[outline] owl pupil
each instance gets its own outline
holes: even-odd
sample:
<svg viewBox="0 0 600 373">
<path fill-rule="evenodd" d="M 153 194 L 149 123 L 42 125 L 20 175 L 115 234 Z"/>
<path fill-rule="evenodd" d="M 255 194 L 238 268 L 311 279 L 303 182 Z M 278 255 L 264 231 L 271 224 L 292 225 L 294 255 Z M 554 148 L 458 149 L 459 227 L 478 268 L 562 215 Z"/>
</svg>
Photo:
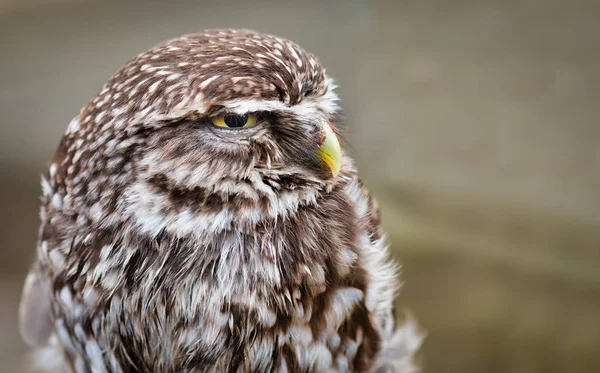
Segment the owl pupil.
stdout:
<svg viewBox="0 0 600 373">
<path fill-rule="evenodd" d="M 229 115 L 224 117 L 225 124 L 229 127 L 243 127 L 248 121 L 248 115 L 242 115 L 244 116 L 238 115 Z"/>
</svg>

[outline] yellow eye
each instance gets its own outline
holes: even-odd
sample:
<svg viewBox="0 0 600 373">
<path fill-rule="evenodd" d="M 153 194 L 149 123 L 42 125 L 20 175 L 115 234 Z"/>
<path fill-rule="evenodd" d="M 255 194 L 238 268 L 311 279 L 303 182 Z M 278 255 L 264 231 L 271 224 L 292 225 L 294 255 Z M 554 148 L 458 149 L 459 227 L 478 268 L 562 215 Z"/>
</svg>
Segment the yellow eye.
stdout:
<svg viewBox="0 0 600 373">
<path fill-rule="evenodd" d="M 238 115 L 232 114 L 234 115 L 228 115 L 220 117 L 213 118 L 212 122 L 215 126 L 233 128 L 249 127 L 254 125 L 257 121 L 257 116 L 249 114 L 242 115 Z"/>
</svg>

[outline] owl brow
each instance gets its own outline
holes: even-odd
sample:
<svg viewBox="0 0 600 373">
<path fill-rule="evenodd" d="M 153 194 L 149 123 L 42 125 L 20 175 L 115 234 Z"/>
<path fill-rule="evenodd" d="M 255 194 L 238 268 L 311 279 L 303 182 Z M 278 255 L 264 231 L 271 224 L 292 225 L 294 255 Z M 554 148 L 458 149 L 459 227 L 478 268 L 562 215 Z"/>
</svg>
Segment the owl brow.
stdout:
<svg viewBox="0 0 600 373">
<path fill-rule="evenodd" d="M 213 105 L 208 108 L 205 112 L 201 113 L 196 113 L 196 116 L 195 120 L 207 120 L 215 117 L 231 115 L 250 115 L 263 116 L 270 112 L 269 110 L 253 110 L 245 112 L 240 112 L 233 110 L 227 106 L 221 105 Z"/>
</svg>

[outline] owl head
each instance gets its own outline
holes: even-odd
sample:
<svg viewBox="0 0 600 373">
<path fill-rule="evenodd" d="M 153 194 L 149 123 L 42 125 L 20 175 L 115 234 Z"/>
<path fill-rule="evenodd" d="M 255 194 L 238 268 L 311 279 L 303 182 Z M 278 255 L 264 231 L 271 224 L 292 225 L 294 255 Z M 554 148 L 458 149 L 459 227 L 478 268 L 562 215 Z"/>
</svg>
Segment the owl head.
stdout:
<svg viewBox="0 0 600 373">
<path fill-rule="evenodd" d="M 260 220 L 283 218 L 303 205 L 314 203 L 320 194 L 334 188 L 341 172 L 349 171 L 352 166 L 344 155 L 338 140 L 338 108 L 334 82 L 326 76 L 317 58 L 289 40 L 245 30 L 209 30 L 165 42 L 131 60 L 114 76 L 70 124 L 50 170 L 51 178 L 63 192 L 65 209 L 87 211 L 85 218 L 103 226 L 120 223 L 125 220 L 133 221 L 140 230 L 154 234 L 166 229 L 181 236 L 194 232 L 215 232 L 236 225 L 249 229 Z"/>
</svg>

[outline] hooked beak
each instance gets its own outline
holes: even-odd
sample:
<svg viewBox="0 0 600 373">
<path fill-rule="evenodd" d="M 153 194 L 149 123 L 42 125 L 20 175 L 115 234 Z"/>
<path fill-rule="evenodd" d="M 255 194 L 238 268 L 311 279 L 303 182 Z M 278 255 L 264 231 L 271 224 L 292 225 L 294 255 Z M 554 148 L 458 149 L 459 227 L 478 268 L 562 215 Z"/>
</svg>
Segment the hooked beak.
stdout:
<svg viewBox="0 0 600 373">
<path fill-rule="evenodd" d="M 325 124 L 320 127 L 324 137 L 324 139 L 317 151 L 317 153 L 320 158 L 329 168 L 334 178 L 338 176 L 341 166 L 341 160 L 342 156 L 340 144 L 336 135 L 329 125 Z"/>
</svg>

